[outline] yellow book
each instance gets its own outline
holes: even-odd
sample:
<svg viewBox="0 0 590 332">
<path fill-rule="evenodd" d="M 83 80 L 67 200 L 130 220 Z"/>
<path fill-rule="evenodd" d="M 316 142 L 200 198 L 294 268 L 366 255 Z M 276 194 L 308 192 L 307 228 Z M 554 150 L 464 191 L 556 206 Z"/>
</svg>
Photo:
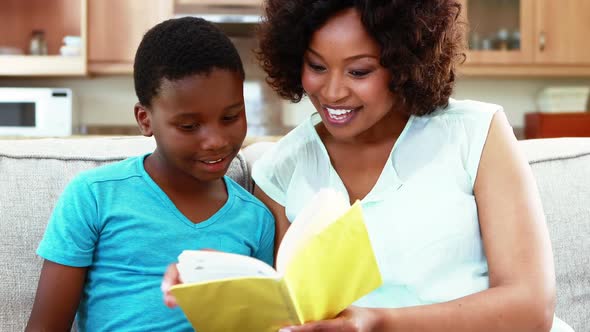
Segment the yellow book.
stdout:
<svg viewBox="0 0 590 332">
<path fill-rule="evenodd" d="M 276 270 L 261 261 L 247 256 L 211 251 L 184 251 L 179 257 L 178 269 L 183 283 L 172 287 L 171 292 L 197 332 L 237 331 L 246 332 L 278 331 L 281 327 L 334 317 L 352 303 L 382 285 L 382 280 L 363 219 L 360 202 L 350 205 L 343 195 L 333 190 L 325 189 L 320 191 L 290 226 L 277 252 Z"/>
</svg>

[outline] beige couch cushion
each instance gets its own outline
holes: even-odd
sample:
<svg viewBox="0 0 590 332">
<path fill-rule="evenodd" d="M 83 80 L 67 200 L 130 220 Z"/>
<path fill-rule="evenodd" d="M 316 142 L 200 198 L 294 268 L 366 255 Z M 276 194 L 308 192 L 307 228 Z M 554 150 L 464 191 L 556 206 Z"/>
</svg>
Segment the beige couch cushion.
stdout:
<svg viewBox="0 0 590 332">
<path fill-rule="evenodd" d="M 523 141 L 521 145 L 527 155 L 536 178 L 548 224 L 553 250 L 556 269 L 557 291 L 557 303 L 556 314 L 577 331 L 590 331 L 590 138 L 562 138 L 552 139 Z"/>
<path fill-rule="evenodd" d="M 0 280 L 0 331 L 22 331 L 26 324 L 34 298 L 42 260 L 36 256 L 35 251 L 43 233 L 54 204 L 65 186 L 73 176 L 82 170 L 153 151 L 155 144 L 153 138 L 137 137 L 117 138 L 14 140 L 0 140 L 0 270 L 2 274 Z M 228 175 L 251 191 L 248 167 L 240 154 L 231 165 Z"/>
</svg>

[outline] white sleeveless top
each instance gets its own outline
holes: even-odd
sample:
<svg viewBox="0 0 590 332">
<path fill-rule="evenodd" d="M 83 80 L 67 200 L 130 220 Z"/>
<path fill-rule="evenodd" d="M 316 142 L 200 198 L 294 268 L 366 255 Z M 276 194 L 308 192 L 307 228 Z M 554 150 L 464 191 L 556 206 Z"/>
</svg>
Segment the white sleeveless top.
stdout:
<svg viewBox="0 0 590 332">
<path fill-rule="evenodd" d="M 381 287 L 356 302 L 358 306 L 391 308 L 444 302 L 485 290 L 489 287 L 488 268 L 483 248 L 473 188 L 481 156 L 493 115 L 502 108 L 497 105 L 467 100 L 461 101 L 450 99 L 448 107 L 426 116 L 410 118 L 392 150 L 387 164 L 374 187 L 361 202 L 367 227 L 384 282 Z M 287 218 L 292 222 L 301 209 L 320 188 L 331 187 L 339 190 L 348 198 L 345 187 L 330 162 L 327 152 L 314 127 L 321 120 L 317 112 L 284 137 L 255 163 L 252 176 L 257 185 L 272 199 L 285 207 Z M 555 316 L 551 332 L 573 332 L 572 328 Z"/>
<path fill-rule="evenodd" d="M 410 118 L 393 148 L 389 159 L 374 187 L 361 202 L 367 227 L 384 283 L 380 288 L 357 301 L 356 305 L 368 307 L 400 307 L 448 301 L 487 289 L 489 285 L 487 261 L 484 255 L 473 188 L 482 151 L 494 113 L 502 108 L 496 105 L 472 101 L 459 101 L 450 99 L 448 108 L 438 110 L 430 115 Z M 324 187 L 333 187 L 348 196 L 344 185 L 330 162 L 327 152 L 314 127 L 321 120 L 317 112 L 284 137 L 255 163 L 252 176 L 257 185 L 272 199 L 285 207 L 287 217 L 291 222 L 316 191 Z"/>
</svg>

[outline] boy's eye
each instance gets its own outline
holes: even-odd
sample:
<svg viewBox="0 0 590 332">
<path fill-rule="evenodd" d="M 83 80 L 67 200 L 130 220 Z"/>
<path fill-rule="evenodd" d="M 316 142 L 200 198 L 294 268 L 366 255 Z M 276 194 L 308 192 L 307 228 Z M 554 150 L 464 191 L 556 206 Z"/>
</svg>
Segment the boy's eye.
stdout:
<svg viewBox="0 0 590 332">
<path fill-rule="evenodd" d="M 191 131 L 197 128 L 198 125 L 196 124 L 182 124 L 178 126 L 181 130 L 186 131 Z"/>
<path fill-rule="evenodd" d="M 225 122 L 231 122 L 238 119 L 239 115 L 228 115 L 226 116 L 225 116 L 221 119 Z"/>
</svg>

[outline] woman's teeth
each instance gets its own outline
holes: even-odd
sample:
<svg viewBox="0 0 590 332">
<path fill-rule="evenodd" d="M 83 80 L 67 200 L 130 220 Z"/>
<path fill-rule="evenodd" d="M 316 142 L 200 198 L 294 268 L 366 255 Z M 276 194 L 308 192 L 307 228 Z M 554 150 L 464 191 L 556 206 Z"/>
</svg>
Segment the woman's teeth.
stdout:
<svg viewBox="0 0 590 332">
<path fill-rule="evenodd" d="M 219 162 L 223 160 L 223 158 L 219 158 L 221 159 L 210 161 L 203 161 L 204 163 L 209 164 L 214 164 Z"/>
<path fill-rule="evenodd" d="M 347 118 L 348 116 L 353 110 L 351 109 L 345 110 L 347 109 L 336 109 L 326 108 L 330 117 L 331 118 L 335 120 L 342 120 Z"/>
</svg>

